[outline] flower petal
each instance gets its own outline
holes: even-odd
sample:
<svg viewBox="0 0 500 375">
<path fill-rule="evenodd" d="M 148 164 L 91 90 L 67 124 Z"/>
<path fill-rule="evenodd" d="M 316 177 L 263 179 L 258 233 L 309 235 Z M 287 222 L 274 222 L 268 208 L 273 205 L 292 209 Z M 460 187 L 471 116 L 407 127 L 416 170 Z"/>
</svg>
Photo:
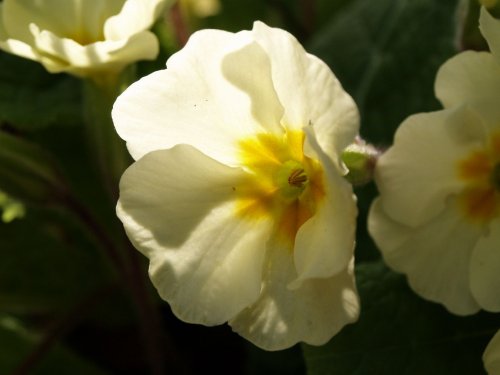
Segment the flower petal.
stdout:
<svg viewBox="0 0 500 375">
<path fill-rule="evenodd" d="M 383 208 L 381 199 L 377 199 L 373 204 L 369 213 L 368 226 L 369 231 L 382 253 L 387 264 L 395 270 L 406 274 L 410 285 L 415 292 L 424 298 L 436 302 L 442 303 L 450 312 L 460 315 L 466 315 L 476 313 L 480 308 L 470 291 L 469 263 L 474 246 L 480 235 L 481 231 L 479 227 L 472 226 L 462 218 L 458 208 L 452 201 L 433 219 L 417 228 L 411 228 L 394 221 L 387 215 Z"/>
<path fill-rule="evenodd" d="M 483 356 L 483 360 L 484 366 L 488 374 L 489 375 L 500 375 L 500 329 L 494 336 L 489 343 L 485 350 Z"/>
<path fill-rule="evenodd" d="M 315 129 L 320 146 L 333 160 L 337 161 L 341 151 L 353 141 L 359 130 L 359 116 L 357 108 L 353 100 L 343 89 L 341 85 L 327 65 L 319 59 L 307 53 L 296 39 L 286 31 L 271 28 L 260 22 L 255 22 L 252 33 L 257 41 L 265 50 L 271 60 L 273 82 L 280 101 L 285 109 L 283 125 L 289 128 L 300 128 L 312 124 Z"/>
<path fill-rule="evenodd" d="M 28 59 L 35 60 L 39 59 L 38 53 L 29 45 L 21 41 L 13 39 L 8 35 L 5 29 L 4 18 L 4 7 L 3 3 L 0 3 L 0 48 L 5 51 Z"/>
<path fill-rule="evenodd" d="M 30 0 L 4 0 L 3 5 L 5 13 L 11 17 L 4 17 L 5 28 L 11 37 L 32 45 L 33 39 L 28 26 L 34 22 L 41 30 L 49 30 L 61 38 L 66 37 L 74 40 L 92 42 L 103 39 L 103 24 L 105 19 L 112 15 L 118 13 L 123 4 L 124 0 L 41 0 L 36 1 Z"/>
<path fill-rule="evenodd" d="M 458 191 L 463 187 L 463 183 L 458 177 L 458 162 L 468 155 L 471 149 L 484 140 L 484 135 L 481 131 L 481 120 L 473 112 L 462 107 L 457 109 L 417 114 L 406 119 L 397 130 L 393 146 L 379 158 L 375 173 L 375 180 L 381 195 L 381 202 L 387 215 L 397 221 L 410 226 L 417 226 L 427 221 L 443 210 L 447 196 Z"/>
<path fill-rule="evenodd" d="M 284 130 L 280 125 L 280 121 L 283 115 L 284 110 L 276 95 L 271 77 L 271 64 L 269 58 L 261 47 L 257 43 L 253 42 L 236 51 L 229 54 L 222 60 L 222 71 L 224 75 L 229 82 L 243 91 L 249 97 L 251 108 L 251 112 L 255 120 L 266 127 L 268 132 L 281 134 Z"/>
<path fill-rule="evenodd" d="M 330 278 L 305 280 L 299 288 L 291 290 L 287 286 L 296 276 L 293 259 L 288 249 L 276 247 L 270 247 L 266 263 L 270 266 L 265 270 L 263 290 L 260 297 L 255 304 L 246 309 L 229 322 L 234 331 L 263 349 L 270 350 L 278 350 L 287 348 L 301 341 L 314 345 L 323 345 L 344 326 L 357 320 L 359 312 L 359 301 L 357 296 L 353 273 L 353 262 L 343 271 Z"/>
<path fill-rule="evenodd" d="M 238 165 L 238 142 L 249 136 L 275 129 L 279 124 L 261 124 L 252 114 L 254 107 L 248 92 L 244 92 L 229 81 L 221 72 L 224 59 L 232 52 L 242 50 L 258 56 L 250 55 L 246 63 L 243 55 L 233 57 L 242 65 L 240 74 L 247 75 L 245 68 L 250 72 L 260 71 L 264 72 L 269 71 L 268 61 L 261 49 L 249 45 L 253 43 L 248 32 L 234 34 L 217 30 L 205 30 L 193 34 L 184 48 L 169 59 L 167 63 L 168 69 L 151 74 L 132 85 L 117 99 L 113 111 L 113 117 L 117 131 L 127 143 L 131 155 L 136 159 L 148 152 L 156 149 L 169 148 L 176 144 L 191 144 L 207 155 L 225 164 Z M 258 78 L 262 80 L 263 97 L 267 98 L 271 97 L 265 73 Z M 235 83 L 247 86 L 253 78 L 249 77 Z M 251 66 L 252 62 L 259 66 Z"/>
<path fill-rule="evenodd" d="M 149 29 L 160 15 L 165 5 L 171 0 L 126 0 L 120 12 L 107 20 L 104 24 L 104 35 L 107 40 L 113 40 L 128 39 L 133 35 L 142 31 Z"/>
<path fill-rule="evenodd" d="M 499 249 L 500 239 L 500 219 L 497 219 L 490 223 L 488 233 L 480 238 L 472 254 L 470 270 L 471 276 L 471 287 L 473 295 L 483 309 L 494 312 L 500 312 L 500 253 Z"/>
<path fill-rule="evenodd" d="M 272 225 L 265 221 L 245 220 L 236 216 L 233 187 L 245 180 L 247 174 L 239 169 L 227 167 L 209 158 L 190 146 L 180 145 L 168 150 L 161 150 L 150 153 L 135 163 L 124 173 L 120 185 L 120 199 L 116 210 L 134 246 L 150 258 L 150 276 L 160 295 L 169 302 L 175 314 L 182 320 L 209 325 L 220 324 L 233 317 L 244 308 L 256 300 L 260 292 L 262 267 L 266 244 Z"/>
<path fill-rule="evenodd" d="M 158 49 L 158 43 L 156 37 L 151 32 L 147 31 L 134 35 L 128 40 L 98 42 L 83 46 L 71 39 L 61 38 L 48 30 L 40 31 L 36 25 L 29 25 L 35 37 L 35 41 L 36 49 L 46 57 L 41 62 L 49 72 L 69 72 L 76 75 L 85 76 L 95 72 L 115 70 L 119 71 L 126 65 L 132 62 L 143 59 L 151 59 L 156 56 Z"/>
<path fill-rule="evenodd" d="M 435 84 L 435 90 L 437 98 L 441 101 L 444 107 L 449 108 L 466 103 L 477 110 L 487 120 L 487 124 L 491 127 L 498 127 L 498 122 L 497 120 L 500 116 L 500 110 L 496 101 L 497 95 L 500 90 L 500 64 L 490 53 L 467 51 L 453 57 L 443 64 L 438 71 Z"/>
<path fill-rule="evenodd" d="M 325 195 L 318 205 L 318 210 L 315 215 L 302 225 L 297 234 L 295 243 L 294 254 L 295 266 L 299 277 L 289 287 L 298 287 L 305 280 L 311 278 L 321 278 L 330 277 L 346 268 L 353 255 L 355 239 L 356 217 L 357 213 L 356 200 L 353 194 L 352 187 L 340 174 L 337 168 L 320 148 L 311 127 L 306 128 L 307 141 L 314 150 L 323 167 L 325 186 Z"/>
<path fill-rule="evenodd" d="M 496 58 L 498 63 L 500 63 L 500 21 L 492 16 L 485 7 L 481 7 L 479 22 L 479 27 L 489 46 L 490 50 L 495 58 Z"/>
</svg>

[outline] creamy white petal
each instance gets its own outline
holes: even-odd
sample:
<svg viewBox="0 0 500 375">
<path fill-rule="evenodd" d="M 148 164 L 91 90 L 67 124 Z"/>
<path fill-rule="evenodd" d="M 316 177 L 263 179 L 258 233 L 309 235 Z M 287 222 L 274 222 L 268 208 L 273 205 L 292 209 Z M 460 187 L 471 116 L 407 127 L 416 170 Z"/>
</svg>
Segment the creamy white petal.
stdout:
<svg viewBox="0 0 500 375">
<path fill-rule="evenodd" d="M 71 39 L 57 37 L 54 33 L 46 30 L 39 30 L 35 24 L 31 24 L 30 27 L 35 37 L 35 42 L 36 50 L 44 55 L 45 59 L 41 61 L 49 72 L 70 72 L 74 74 L 84 76 L 96 72 L 108 70 L 119 70 L 126 65 L 134 61 L 142 59 L 151 59 L 156 56 L 158 49 L 158 43 L 156 37 L 151 32 L 147 31 L 134 35 L 130 38 L 112 42 L 110 41 L 98 42 L 83 46 Z"/>
<path fill-rule="evenodd" d="M 494 336 L 489 343 L 483 355 L 483 360 L 484 366 L 488 374 L 489 375 L 500 375 L 500 329 Z"/>
<path fill-rule="evenodd" d="M 142 31 L 149 29 L 160 15 L 165 6 L 171 0 L 127 0 L 124 5 L 119 14 L 109 18 L 104 24 L 104 35 L 107 40 L 113 40 L 128 39 L 133 35 Z"/>
<path fill-rule="evenodd" d="M 229 82 L 244 92 L 248 97 L 250 101 L 252 115 L 257 122 L 265 127 L 268 132 L 282 134 L 284 129 L 280 125 L 284 110 L 277 97 L 273 84 L 271 73 L 271 64 L 268 56 L 259 44 L 255 42 L 246 45 L 242 48 L 227 55 L 222 62 L 222 73 Z"/>
<path fill-rule="evenodd" d="M 323 345 L 345 325 L 357 320 L 359 312 L 359 302 L 356 291 L 353 274 L 353 262 L 343 271 L 332 277 L 323 279 L 319 278 L 304 281 L 300 287 L 292 290 L 287 287 L 296 276 L 292 257 L 288 249 L 273 246 L 268 249 L 269 253 L 266 263 L 267 267 L 264 271 L 264 284 L 260 298 L 255 304 L 246 309 L 233 319 L 229 323 L 233 330 L 256 345 L 267 350 L 279 350 L 287 348 L 301 341 L 313 345 Z"/>
<path fill-rule="evenodd" d="M 486 8 L 482 7 L 480 12 L 479 27 L 489 46 L 490 50 L 496 59 L 499 64 L 500 62 L 500 20 L 496 19 L 490 14 Z"/>
<path fill-rule="evenodd" d="M 0 48 L 5 51 L 29 59 L 34 60 L 38 60 L 39 56 L 37 52 L 29 45 L 24 42 L 10 38 L 5 29 L 4 18 L 4 8 L 3 3 L 0 3 Z"/>
<path fill-rule="evenodd" d="M 330 277 L 339 272 L 344 271 L 353 255 L 355 240 L 356 217 L 357 215 L 356 200 L 352 190 L 352 186 L 341 176 L 337 168 L 320 148 L 310 126 L 307 130 L 307 141 L 315 152 L 323 167 L 325 188 L 325 197 L 318 202 L 318 210 L 315 215 L 302 225 L 297 234 L 294 251 L 294 259 L 298 277 L 290 286 L 296 288 L 306 279 Z"/>
<path fill-rule="evenodd" d="M 60 37 L 64 37 L 79 40 L 87 40 L 91 42 L 103 39 L 103 24 L 105 19 L 119 12 L 125 0 L 40 0 L 36 1 L 30 0 L 4 0 L 3 5 L 5 14 L 10 16 L 4 18 L 5 27 L 10 37 L 32 44 L 33 38 L 28 27 L 32 23 L 36 24 L 41 30 L 49 30 Z"/>
<path fill-rule="evenodd" d="M 481 52 L 467 51 L 453 57 L 444 63 L 438 71 L 435 83 L 435 90 L 437 98 L 441 101 L 444 107 L 449 108 L 459 105 L 466 104 L 474 108 L 487 120 L 486 122 L 489 127 L 500 127 L 497 120 L 500 116 L 500 108 L 497 104 L 497 97 L 500 90 L 500 64 L 489 52 Z"/>
<path fill-rule="evenodd" d="M 472 225 L 463 218 L 452 200 L 436 217 L 416 228 L 411 228 L 394 221 L 387 215 L 379 199 L 372 205 L 369 216 L 369 230 L 381 252 L 387 264 L 396 271 L 406 274 L 410 285 L 415 292 L 426 299 L 443 304 L 450 312 L 460 315 L 473 314 L 481 308 L 471 293 L 470 286 L 469 266 L 473 249 L 481 233 L 481 228 Z"/>
<path fill-rule="evenodd" d="M 169 148 L 176 144 L 182 143 L 191 144 L 207 155 L 226 164 L 235 165 L 239 163 L 238 156 L 239 147 L 238 142 L 246 137 L 275 130 L 279 124 L 262 124 L 252 114 L 254 107 L 250 95 L 238 88 L 223 75 L 221 71 L 225 57 L 232 52 L 243 50 L 249 52 L 248 61 L 259 65 L 254 67 L 249 63 L 244 63 L 244 56 L 231 55 L 250 72 L 260 71 L 264 73 L 269 70 L 269 63 L 262 50 L 254 46 L 248 31 L 234 34 L 217 30 L 205 30 L 192 35 L 185 47 L 168 60 L 166 70 L 156 72 L 131 85 L 116 101 L 112 114 L 117 132 L 125 140 L 132 156 L 136 159 L 148 152 L 156 149 Z M 263 97 L 271 98 L 270 87 L 265 74 L 262 74 Z M 240 80 L 239 85 L 252 83 L 251 78 Z M 249 73 L 242 69 L 240 74 L 245 75 Z"/>
<path fill-rule="evenodd" d="M 409 117 L 399 127 L 395 135 L 394 145 L 379 158 L 375 172 L 375 180 L 381 195 L 381 202 L 385 211 L 392 219 L 410 226 L 416 226 L 424 223 L 443 210 L 446 199 L 450 194 L 458 192 L 463 187 L 463 183 L 458 177 L 458 162 L 466 157 L 472 149 L 483 142 L 485 137 L 481 125 L 481 120 L 466 108 L 462 107 L 457 109 L 417 114 Z"/>
<path fill-rule="evenodd" d="M 500 219 L 496 219 L 489 224 L 488 232 L 479 239 L 472 254 L 470 268 L 472 293 L 482 308 L 488 311 L 495 312 L 500 312 Z"/>
<path fill-rule="evenodd" d="M 184 321 L 211 325 L 224 323 L 258 298 L 261 288 L 262 266 L 266 245 L 272 225 L 264 220 L 247 220 L 237 217 L 234 202 L 235 193 L 233 187 L 244 182 L 246 175 L 242 170 L 225 166 L 209 158 L 190 146 L 181 145 L 168 150 L 161 150 L 150 153 L 133 164 L 124 174 L 120 183 L 120 199 L 116 210 L 134 246 L 150 258 L 150 276 L 160 295 L 169 302 L 175 314 Z"/>
<path fill-rule="evenodd" d="M 317 135 L 319 144 L 332 160 L 337 161 L 341 151 L 353 141 L 359 130 L 359 116 L 357 108 L 353 100 L 343 89 L 339 82 L 325 63 L 316 57 L 306 53 L 298 41 L 290 34 L 283 30 L 271 28 L 260 22 L 255 22 L 252 33 L 256 40 L 265 50 L 271 60 L 273 82 L 280 101 L 285 109 L 283 125 L 289 128 L 300 128 L 312 124 Z"/>
</svg>

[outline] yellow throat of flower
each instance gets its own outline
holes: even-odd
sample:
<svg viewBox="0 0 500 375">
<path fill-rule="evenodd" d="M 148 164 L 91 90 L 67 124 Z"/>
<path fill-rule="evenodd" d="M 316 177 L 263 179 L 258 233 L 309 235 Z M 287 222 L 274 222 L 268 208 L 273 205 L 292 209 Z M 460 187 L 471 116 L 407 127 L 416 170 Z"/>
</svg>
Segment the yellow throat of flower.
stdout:
<svg viewBox="0 0 500 375">
<path fill-rule="evenodd" d="M 459 204 L 468 219 L 481 224 L 488 222 L 500 214 L 500 134 L 496 133 L 491 137 L 487 146 L 482 149 L 476 150 L 470 154 L 458 164 L 458 175 L 460 179 L 466 183 L 465 187 L 459 195 Z"/>
<path fill-rule="evenodd" d="M 239 143 L 241 165 L 249 172 L 249 179 L 245 184 L 235 187 L 237 198 L 237 215 L 248 220 L 256 220 L 271 219 L 274 224 L 275 232 L 279 240 L 284 241 L 292 250 L 297 232 L 306 221 L 313 216 L 325 193 L 322 168 L 318 161 L 304 155 L 303 148 L 305 136 L 303 131 L 287 131 L 284 135 L 264 134 L 258 134 L 254 137 L 243 139 Z"/>
</svg>

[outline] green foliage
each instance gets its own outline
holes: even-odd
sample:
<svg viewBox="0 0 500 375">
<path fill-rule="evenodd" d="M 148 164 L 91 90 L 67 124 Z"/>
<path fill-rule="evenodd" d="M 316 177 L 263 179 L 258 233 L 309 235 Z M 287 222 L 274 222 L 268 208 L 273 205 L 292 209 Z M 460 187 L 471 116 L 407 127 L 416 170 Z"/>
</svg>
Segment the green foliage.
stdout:
<svg viewBox="0 0 500 375">
<path fill-rule="evenodd" d="M 438 105 L 433 93 L 434 80 L 438 67 L 456 52 L 457 22 L 456 16 L 462 5 L 460 0 L 376 0 L 355 0 L 345 7 L 311 40 L 308 50 L 321 58 L 329 64 L 347 91 L 352 95 L 359 107 L 362 118 L 361 134 L 370 141 L 377 143 L 390 144 L 395 129 L 404 118 L 413 113 L 436 109 Z"/>
<path fill-rule="evenodd" d="M 37 145 L 21 138 L 9 134 L 0 130 L 0 189 L 12 196 L 26 201 L 30 203 L 42 204 L 47 203 L 64 193 L 65 187 L 55 162 L 48 153 Z"/>
<path fill-rule="evenodd" d="M 80 94 L 79 83 L 76 79 L 63 75 L 57 75 L 49 74 L 40 64 L 1 52 L 0 53 L 0 123 L 5 122 L 21 130 L 32 131 L 47 126 L 55 124 L 73 125 L 81 123 L 81 117 L 79 101 Z"/>
<path fill-rule="evenodd" d="M 38 341 L 37 337 L 30 333 L 22 326 L 21 322 L 7 315 L 0 315 L 0 346 L 2 349 L 0 352 L 0 373 L 5 374 L 9 374 L 19 366 L 27 355 L 31 353 Z M 61 346 L 52 347 L 49 352 L 29 375 L 49 375 L 60 374 L 83 375 L 105 375 L 106 373 L 67 349 Z"/>
<path fill-rule="evenodd" d="M 461 375 L 480 374 L 484 373 L 481 356 L 489 340 L 499 327 L 500 321 L 498 314 L 481 313 L 468 317 L 453 316 L 439 305 L 425 301 L 414 294 L 408 287 L 404 277 L 389 270 L 380 262 L 359 264 L 356 269 L 357 282 L 362 304 L 361 316 L 358 322 L 345 328 L 326 345 L 322 347 L 303 346 L 307 366 L 309 375 L 358 375 L 371 374 L 390 375 L 394 374 L 417 375 L 423 374 L 436 375 L 448 374 Z"/>
<path fill-rule="evenodd" d="M 0 190 L 0 211 L 2 211 L 1 219 L 4 223 L 8 223 L 17 218 L 22 218 L 25 214 L 25 207 L 20 201 L 13 199 L 6 194 Z"/>
<path fill-rule="evenodd" d="M 14 221 L 8 224 L 0 223 L 0 302 L 0 311 L 27 314 L 34 313 L 39 314 L 64 309 L 80 300 L 97 288 L 113 280 L 108 274 L 109 271 L 98 248 L 95 247 L 70 218 L 46 211 L 36 211 L 32 208 L 24 219 Z"/>
</svg>

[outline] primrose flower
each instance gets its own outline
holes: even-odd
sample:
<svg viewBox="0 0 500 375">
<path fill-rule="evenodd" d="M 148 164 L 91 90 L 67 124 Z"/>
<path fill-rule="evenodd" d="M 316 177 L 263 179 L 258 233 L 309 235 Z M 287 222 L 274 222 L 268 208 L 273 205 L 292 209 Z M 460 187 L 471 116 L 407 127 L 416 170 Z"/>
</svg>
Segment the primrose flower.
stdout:
<svg viewBox="0 0 500 375">
<path fill-rule="evenodd" d="M 218 30 L 205 30 L 193 34 L 185 47 L 167 61 L 167 69 L 153 73 L 132 85 L 117 99 L 112 113 L 116 128 L 136 162 L 122 176 L 117 213 L 134 245 L 150 259 L 150 276 L 162 298 L 169 302 L 174 313 L 186 322 L 214 325 L 228 322 L 236 332 L 261 347 L 270 350 L 282 349 L 301 341 L 316 345 L 324 344 L 346 324 L 357 319 L 359 309 L 353 274 L 353 255 L 356 207 L 351 185 L 342 176 L 347 172 L 340 160 L 340 152 L 353 141 L 358 131 L 358 113 L 355 104 L 323 62 L 305 52 L 300 44 L 287 32 L 256 22 L 252 30 L 234 34 Z"/>
<path fill-rule="evenodd" d="M 483 355 L 483 362 L 488 375 L 500 375 L 500 330 L 494 336 L 488 345 Z"/>
<path fill-rule="evenodd" d="M 65 72 L 82 77 L 93 76 L 100 73 L 118 72 L 130 63 L 143 59 L 154 59 L 158 53 L 158 42 L 155 36 L 148 30 L 160 14 L 166 1 L 162 0 L 4 0 L 0 5 L 0 48 L 10 53 L 39 62 L 51 73 Z"/>
<path fill-rule="evenodd" d="M 497 102 L 500 89 L 500 22 L 496 20 L 483 8 L 481 12 L 480 24 L 482 32 L 488 41 L 492 52 L 464 52 L 447 61 L 441 68 L 436 78 L 436 93 L 446 109 L 437 112 L 417 114 L 404 121 L 396 133 L 393 146 L 379 159 L 375 174 L 375 179 L 381 195 L 373 204 L 369 218 L 369 229 L 388 264 L 396 270 L 405 273 L 413 289 L 424 298 L 444 304 L 449 311 L 462 315 L 476 313 L 480 308 L 494 312 L 500 311 L 500 175 L 500 109 Z"/>
</svg>

